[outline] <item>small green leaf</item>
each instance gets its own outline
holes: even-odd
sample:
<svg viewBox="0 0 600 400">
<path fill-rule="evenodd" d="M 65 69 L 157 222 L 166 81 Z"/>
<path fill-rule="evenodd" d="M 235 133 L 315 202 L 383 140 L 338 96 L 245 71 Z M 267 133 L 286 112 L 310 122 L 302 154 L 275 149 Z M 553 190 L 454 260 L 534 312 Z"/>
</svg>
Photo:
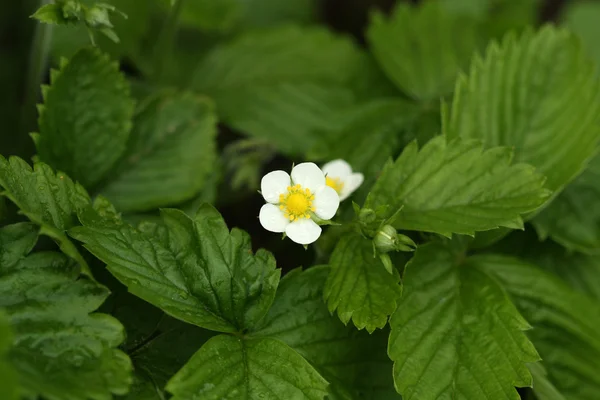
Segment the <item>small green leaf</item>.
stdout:
<svg viewBox="0 0 600 400">
<path fill-rule="evenodd" d="M 54 3 L 46 4 L 39 8 L 31 17 L 43 23 L 54 24 L 66 24 L 73 21 L 65 17 L 63 13 L 61 5 Z"/>
<path fill-rule="evenodd" d="M 531 164 L 548 178 L 547 186 L 556 192 L 578 175 L 595 152 L 600 134 L 600 87 L 595 78 L 594 66 L 588 60 L 574 35 L 565 30 L 547 26 L 536 33 L 529 31 L 517 39 L 514 35 L 508 35 L 500 45 L 493 43 L 488 47 L 485 57 L 476 57 L 472 64 L 469 76 L 459 79 L 449 119 L 446 124 L 445 131 L 448 137 L 476 138 L 482 140 L 486 147 L 503 146 L 514 147 L 516 161 Z"/>
<path fill-rule="evenodd" d="M 108 57 L 95 48 L 84 48 L 74 55 L 72 59 L 59 70 L 52 73 L 51 86 L 43 89 L 45 103 L 40 108 L 39 128 L 41 133 L 35 137 L 40 159 L 55 168 L 64 171 L 89 189 L 97 184 L 113 166 L 125 151 L 131 126 L 134 104 L 129 95 L 129 86 L 120 72 L 116 63 L 111 62 Z"/>
<path fill-rule="evenodd" d="M 208 329 L 224 332 L 238 332 L 251 327 L 266 314 L 273 300 L 279 280 L 280 271 L 275 268 L 275 260 L 269 252 L 262 250 L 253 255 L 249 237 L 245 232 L 235 228 L 230 232 L 218 211 L 204 203 L 192 220 L 180 210 L 164 209 L 161 213 L 164 230 L 136 229 L 129 225 L 100 217 L 90 210 L 82 218 L 83 227 L 77 227 L 70 231 L 71 236 L 85 243 L 87 249 L 106 264 L 110 272 L 128 287 L 129 291 L 177 318 Z"/>
<path fill-rule="evenodd" d="M 112 201 L 120 211 L 145 211 L 157 208 L 181 203 L 191 199 L 202 190 L 216 162 L 216 118 L 212 104 L 209 100 L 188 93 L 170 94 L 157 95 L 136 117 L 127 150 L 123 160 L 110 177 L 109 183 L 103 188 L 102 193 Z"/>
<path fill-rule="evenodd" d="M 522 331 L 529 328 L 500 285 L 491 277 L 471 263 L 461 264 L 461 258 L 439 243 L 432 243 L 420 247 L 406 267 L 403 279 L 404 291 L 397 310 L 392 317 L 390 323 L 392 329 L 388 352 L 394 363 L 394 375 L 396 387 L 405 400 L 430 400 L 442 398 L 450 398 L 460 400 L 519 400 L 520 397 L 514 387 L 532 386 L 532 377 L 525 364 L 539 360 L 536 350 Z"/>
<path fill-rule="evenodd" d="M 185 400 L 193 398 L 200 398 L 208 400 L 218 400 L 223 398 L 272 400 L 291 399 L 322 400 L 326 394 L 327 383 L 310 364 L 293 350 L 278 340 L 269 338 L 247 339 L 224 335 L 219 335 L 209 340 L 168 383 L 167 390 L 174 395 L 173 400 Z"/>
<path fill-rule="evenodd" d="M 110 398 L 112 394 L 126 394 L 131 381 L 131 363 L 126 354 L 117 349 L 125 337 L 122 325 L 114 317 L 94 312 L 104 301 L 109 294 L 108 290 L 85 277 L 79 277 L 78 267 L 62 254 L 48 252 L 25 255 L 35 244 L 36 235 L 29 224 L 7 226 L 0 231 L 0 252 L 3 256 L 0 272 L 0 308 L 4 308 L 9 318 L 13 333 L 12 345 L 9 351 L 9 360 L 17 374 L 21 389 L 28 398 L 41 396 L 50 400 L 101 398 Z"/>
<path fill-rule="evenodd" d="M 3 382 L 0 386 L 0 398 L 7 400 L 16 400 L 20 399 L 20 390 L 18 386 L 17 376 L 16 372 L 10 364 L 8 357 L 9 352 L 13 342 L 13 335 L 11 331 L 8 318 L 0 308 L 0 375 L 2 378 Z"/>
<path fill-rule="evenodd" d="M 600 156 L 596 156 L 585 171 L 570 184 L 545 208 L 533 219 L 533 223 L 541 238 L 550 237 L 568 249 L 593 254 L 600 254 Z"/>
<path fill-rule="evenodd" d="M 422 101 L 437 100 L 442 96 L 451 93 L 458 73 L 468 65 L 473 53 L 477 49 L 480 36 L 477 30 L 476 20 L 446 12 L 438 2 L 429 1 L 420 6 L 413 6 L 400 2 L 391 16 L 387 21 L 381 14 L 375 14 L 369 27 L 367 34 L 373 53 L 388 76 L 398 87 L 414 98 Z"/>
<path fill-rule="evenodd" d="M 402 207 L 394 226 L 400 229 L 434 232 L 449 236 L 453 233 L 472 234 L 476 231 L 488 230 L 502 226 L 523 229 L 521 214 L 535 210 L 548 198 L 548 191 L 542 188 L 545 178 L 527 164 L 511 164 L 512 149 L 499 147 L 484 151 L 478 141 L 457 139 L 447 143 L 445 137 L 439 136 L 431 140 L 420 151 L 415 141 L 407 146 L 396 162 L 387 164 L 367 199 L 366 207 L 373 209 L 387 205 L 390 214 Z"/>
<path fill-rule="evenodd" d="M 386 271 L 379 258 L 374 257 L 371 241 L 357 235 L 351 234 L 341 238 L 331 256 L 329 263 L 331 270 L 324 289 L 324 298 L 330 313 L 336 311 L 341 321 L 346 325 L 351 318 L 357 329 L 366 329 L 371 332 L 386 325 L 389 316 L 396 309 L 396 300 L 401 295 L 400 277 L 396 270 L 391 274 Z"/>
<path fill-rule="evenodd" d="M 91 274 L 85 261 L 75 246 L 68 238 L 65 231 L 78 224 L 77 215 L 90 204 L 90 199 L 85 189 L 80 185 L 74 182 L 67 176 L 60 172 L 55 173 L 49 166 L 43 163 L 35 163 L 33 169 L 24 161 L 17 157 L 12 157 L 7 160 L 0 155 L 0 184 L 4 189 L 3 194 L 19 207 L 21 213 L 41 227 L 41 233 L 51 237 L 60 245 L 61 250 L 79 263 L 84 273 Z"/>
<path fill-rule="evenodd" d="M 528 334 L 543 359 L 543 365 L 548 372 L 548 379 L 568 400 L 596 400 L 600 391 L 600 378 L 597 373 L 600 356 L 600 339 L 597 334 L 600 323 L 600 303 L 572 290 L 561 281 L 537 267 L 515 258 L 497 255 L 474 256 L 468 267 L 476 266 L 498 279 L 533 328 Z"/>
<path fill-rule="evenodd" d="M 388 330 L 379 330 L 372 334 L 362 331 L 358 331 L 352 326 L 344 326 L 337 317 L 331 315 L 323 302 L 323 289 L 331 268 L 325 266 L 316 266 L 303 271 L 296 269 L 286 274 L 280 283 L 274 303 L 258 330 L 251 333 L 252 337 L 268 337 L 281 340 L 299 353 L 317 369 L 321 375 L 331 383 L 328 389 L 330 400 L 347 399 L 396 399 L 400 397 L 394 389 L 390 372 L 392 365 L 386 353 Z M 336 393 L 341 390 L 345 396 L 339 397 Z"/>
</svg>

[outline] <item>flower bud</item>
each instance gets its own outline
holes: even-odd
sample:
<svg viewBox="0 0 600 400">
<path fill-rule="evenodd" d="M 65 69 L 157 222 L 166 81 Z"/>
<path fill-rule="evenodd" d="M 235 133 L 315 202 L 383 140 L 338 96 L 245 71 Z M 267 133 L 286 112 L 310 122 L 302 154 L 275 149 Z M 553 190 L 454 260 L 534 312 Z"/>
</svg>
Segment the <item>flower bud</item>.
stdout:
<svg viewBox="0 0 600 400">
<path fill-rule="evenodd" d="M 363 208 L 365 209 L 361 209 L 358 215 L 358 220 L 365 226 L 370 224 L 376 221 L 377 217 L 376 213 L 374 210 L 367 208 Z"/>
<path fill-rule="evenodd" d="M 377 232 L 373 240 L 374 240 L 375 247 L 379 253 L 386 253 L 392 251 L 414 251 L 416 245 L 412 239 L 407 236 L 398 233 L 394 227 L 390 225 L 385 225 Z"/>
</svg>

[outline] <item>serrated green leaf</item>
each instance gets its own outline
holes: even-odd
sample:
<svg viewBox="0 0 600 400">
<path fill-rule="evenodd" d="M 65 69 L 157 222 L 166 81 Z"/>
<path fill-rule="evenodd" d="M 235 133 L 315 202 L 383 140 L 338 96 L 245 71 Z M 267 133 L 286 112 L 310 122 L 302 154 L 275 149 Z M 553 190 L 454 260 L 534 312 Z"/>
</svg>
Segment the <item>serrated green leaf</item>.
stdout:
<svg viewBox="0 0 600 400">
<path fill-rule="evenodd" d="M 396 311 L 390 320 L 391 332 L 388 352 L 394 363 L 394 375 L 396 387 L 405 400 L 417 399 L 422 400 L 445 398 L 461 399 L 498 400 L 504 399 L 519 400 L 520 397 L 514 387 L 531 386 L 532 378 L 525 364 L 539 360 L 536 350 L 522 331 L 530 327 L 508 298 L 502 287 L 491 277 L 471 263 L 461 262 L 461 256 L 453 253 L 441 244 L 432 243 L 420 247 L 406 267 L 403 278 L 404 290 Z"/>
<path fill-rule="evenodd" d="M 330 114 L 353 103 L 352 83 L 364 69 L 368 56 L 347 39 L 333 34 L 321 28 L 301 28 L 293 26 L 286 26 L 248 33 L 229 43 L 217 47 L 208 54 L 196 70 L 193 81 L 193 88 L 215 99 L 219 115 L 225 123 L 252 136 L 272 141 L 286 153 L 299 154 L 309 149 L 316 138 L 314 130 L 328 127 Z"/>
<path fill-rule="evenodd" d="M 435 1 L 428 1 L 419 6 L 413 6 L 400 2 L 390 18 L 386 19 L 380 14 L 375 14 L 368 29 L 367 35 L 372 51 L 383 69 L 391 80 L 401 89 L 412 97 L 422 101 L 438 100 L 442 96 L 451 93 L 458 73 L 467 66 L 473 54 L 477 50 L 480 36 L 477 29 L 476 20 L 445 12 L 442 5 Z"/>
<path fill-rule="evenodd" d="M 29 224 L 7 226 L 0 231 L 0 252 L 4 255 L 0 269 L 0 308 L 4 308 L 9 318 L 14 336 L 9 353 L 10 363 L 17 373 L 21 388 L 28 397 L 42 396 L 51 400 L 84 400 L 90 398 L 110 398 L 111 394 L 126 394 L 131 380 L 131 363 L 126 354 L 116 348 L 124 341 L 123 326 L 111 316 L 94 312 L 108 296 L 108 289 L 84 277 L 79 277 L 77 266 L 62 254 L 48 252 L 25 255 L 35 243 L 36 235 Z"/>
<path fill-rule="evenodd" d="M 192 398 L 200 398 L 208 400 L 227 398 L 277 400 L 281 399 L 322 400 L 326 394 L 327 383 L 310 364 L 293 350 L 278 340 L 269 338 L 247 339 L 224 335 L 219 335 L 209 340 L 168 383 L 167 390 L 174 395 L 173 400 L 184 400 Z"/>
<path fill-rule="evenodd" d="M 439 136 L 431 140 L 420 151 L 415 141 L 408 145 L 396 162 L 387 164 L 367 199 L 366 206 L 372 209 L 388 205 L 390 215 L 402 207 L 394 226 L 400 229 L 434 232 L 449 236 L 453 233 L 472 234 L 476 231 L 488 230 L 502 226 L 512 228 L 523 228 L 521 214 L 535 210 L 548 198 L 548 192 L 542 188 L 545 178 L 527 164 L 512 164 L 512 149 L 499 147 L 483 151 L 479 141 L 456 139 L 447 143 L 445 137 Z"/>
<path fill-rule="evenodd" d="M 17 384 L 17 376 L 16 372 L 10 364 L 8 360 L 8 354 L 13 342 L 13 335 L 11 331 L 8 318 L 0 308 L 0 375 L 3 381 L 2 385 L 0 385 L 0 398 L 7 400 L 16 400 L 20 399 L 20 391 Z"/>
<path fill-rule="evenodd" d="M 569 400 L 590 400 L 597 399 L 600 388 L 600 378 L 597 373 L 600 356 L 600 339 L 597 334 L 600 324 L 600 304 L 572 290 L 559 280 L 539 268 L 515 258 L 497 255 L 484 255 L 471 258 L 470 266 L 475 266 L 496 277 L 505 288 L 521 312 L 533 327 L 528 335 L 541 355 L 550 380 L 559 391 Z"/>
<path fill-rule="evenodd" d="M 216 159 L 216 117 L 210 100 L 186 93 L 172 95 L 168 94 L 157 96 L 136 116 L 127 151 L 123 160 L 114 172 L 110 174 L 110 181 L 101 191 L 120 211 L 144 211 L 184 202 L 191 199 L 202 190 L 214 166 Z"/>
<path fill-rule="evenodd" d="M 91 274 L 85 261 L 75 246 L 68 238 L 65 231 L 77 224 L 77 214 L 90 205 L 90 199 L 85 189 L 80 185 L 61 172 L 56 173 L 47 165 L 43 163 L 35 163 L 33 169 L 24 161 L 17 157 L 11 157 L 7 160 L 0 155 L 0 185 L 4 190 L 3 195 L 17 205 L 22 213 L 33 222 L 41 227 L 41 233 L 53 238 L 60 246 L 61 250 L 79 263 L 84 273 Z"/>
<path fill-rule="evenodd" d="M 357 330 L 351 326 L 344 326 L 337 317 L 331 315 L 323 302 L 323 289 L 331 268 L 324 266 L 316 266 L 304 271 L 296 269 L 285 275 L 281 282 L 273 305 L 259 328 L 251 333 L 252 337 L 269 337 L 281 340 L 299 353 L 317 369 L 322 376 L 330 382 L 328 399 L 333 400 L 349 399 L 356 400 L 365 398 L 383 400 L 401 398 L 394 389 L 390 372 L 392 365 L 386 353 L 388 331 L 380 330 L 372 334 Z"/>
<path fill-rule="evenodd" d="M 324 289 L 324 298 L 330 313 L 336 311 L 342 322 L 346 324 L 351 320 L 358 329 L 366 329 L 371 332 L 386 325 L 389 316 L 396 309 L 396 301 L 401 293 L 400 278 L 398 272 L 394 270 L 392 274 L 388 273 L 378 258 L 374 257 L 371 241 L 355 234 L 347 234 L 340 239 L 331 256 L 329 263 L 331 270 Z"/>
<path fill-rule="evenodd" d="M 235 228 L 230 232 L 218 211 L 209 205 L 203 204 L 193 220 L 180 210 L 162 209 L 161 215 L 164 226 L 160 231 L 142 231 L 127 224 L 101 218 L 91 212 L 82 217 L 83 227 L 77 227 L 70 231 L 71 236 L 85 243 L 87 249 L 106 264 L 110 272 L 128 287 L 129 291 L 177 318 L 208 329 L 224 332 L 238 332 L 251 327 L 266 314 L 273 300 L 279 280 L 280 271 L 275 269 L 275 260 L 269 252 L 262 250 L 253 255 L 249 236 L 245 232 Z"/>
<path fill-rule="evenodd" d="M 129 87 L 116 64 L 98 50 L 93 48 L 85 48 L 76 53 L 71 60 L 58 71 L 52 73 L 51 86 L 44 90 L 44 105 L 40 107 L 39 128 L 41 133 L 35 137 L 36 145 L 41 160 L 65 172 L 88 188 L 97 184 L 113 166 L 125 151 L 131 126 L 134 104 L 129 95 Z"/>
<path fill-rule="evenodd" d="M 600 26 L 597 24 L 600 19 L 600 4 L 593 1 L 579 1 L 568 4 L 563 16 L 564 24 L 572 31 L 579 36 L 583 45 L 589 56 L 593 59 L 597 66 L 600 65 L 600 46 L 597 39 L 600 35 Z"/>
<path fill-rule="evenodd" d="M 555 241 L 569 249 L 586 253 L 600 254 L 600 157 L 596 156 L 585 171 L 571 183 L 545 208 L 534 218 L 532 222 L 541 238 L 551 237 Z"/>
<path fill-rule="evenodd" d="M 491 44 L 483 58 L 478 57 L 474 60 L 468 77 L 459 79 L 449 119 L 446 124 L 445 131 L 449 138 L 461 137 L 481 139 L 486 147 L 501 146 L 514 146 L 516 161 L 531 164 L 548 178 L 547 186 L 553 190 L 558 191 L 583 169 L 587 160 L 593 156 L 600 136 L 600 88 L 595 79 L 594 67 L 586 58 L 576 38 L 567 31 L 548 26 L 536 33 L 529 31 L 517 39 L 512 35 L 508 35 L 501 45 Z"/>
</svg>

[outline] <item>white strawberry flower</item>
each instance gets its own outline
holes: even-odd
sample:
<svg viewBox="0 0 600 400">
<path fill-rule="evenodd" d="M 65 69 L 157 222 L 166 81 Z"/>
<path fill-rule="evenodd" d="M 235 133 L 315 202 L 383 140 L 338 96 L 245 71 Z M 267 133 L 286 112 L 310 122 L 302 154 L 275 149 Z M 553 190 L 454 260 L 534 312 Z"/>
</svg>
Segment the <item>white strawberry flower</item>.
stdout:
<svg viewBox="0 0 600 400">
<path fill-rule="evenodd" d="M 315 216 L 321 220 L 329 220 L 335 215 L 339 206 L 339 197 L 337 192 L 326 184 L 326 176 L 316 164 L 308 162 L 296 165 L 292 170 L 291 177 L 284 171 L 279 170 L 268 173 L 261 180 L 261 193 L 267 202 L 260 210 L 259 219 L 262 226 L 267 230 L 273 232 L 284 233 L 294 242 L 305 245 L 315 242 L 320 236 L 322 229 L 315 221 Z"/>
<path fill-rule="evenodd" d="M 361 173 L 353 173 L 351 166 L 345 161 L 341 159 L 337 159 L 325 164 L 322 169 L 326 176 L 326 184 L 337 192 L 340 198 L 340 202 L 349 197 L 354 191 L 360 187 L 364 180 L 364 175 Z"/>
</svg>

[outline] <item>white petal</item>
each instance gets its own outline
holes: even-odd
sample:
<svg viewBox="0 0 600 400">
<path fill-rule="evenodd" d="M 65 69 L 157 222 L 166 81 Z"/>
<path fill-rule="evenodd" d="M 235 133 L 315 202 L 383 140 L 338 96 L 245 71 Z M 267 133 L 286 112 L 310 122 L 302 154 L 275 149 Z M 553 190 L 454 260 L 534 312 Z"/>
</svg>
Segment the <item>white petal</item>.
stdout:
<svg viewBox="0 0 600 400">
<path fill-rule="evenodd" d="M 309 188 L 313 192 L 314 192 L 325 184 L 325 178 L 324 174 L 318 166 L 313 163 L 307 162 L 296 165 L 292 170 L 291 175 L 294 184 L 300 184 L 304 188 Z"/>
<path fill-rule="evenodd" d="M 272 232 L 276 232 L 280 233 L 285 231 L 290 222 L 284 215 L 282 211 L 276 206 L 272 204 L 266 204 L 262 206 L 259 215 L 259 220 L 262 226 L 267 230 Z"/>
<path fill-rule="evenodd" d="M 322 228 L 318 225 L 311 219 L 300 219 L 291 223 L 286 227 L 285 231 L 287 236 L 293 241 L 300 244 L 305 245 L 315 242 L 319 238 L 322 231 Z"/>
<path fill-rule="evenodd" d="M 341 159 L 337 159 L 332 161 L 325 164 L 322 168 L 322 170 L 325 174 L 327 176 L 334 178 L 339 178 L 343 180 L 348 176 L 352 174 L 352 169 L 350 165 L 345 161 Z"/>
<path fill-rule="evenodd" d="M 266 201 L 270 203 L 278 203 L 280 194 L 283 194 L 287 192 L 287 187 L 291 185 L 290 176 L 285 171 L 277 170 L 269 173 L 264 176 L 261 181 L 261 193 Z"/>
<path fill-rule="evenodd" d="M 353 192 L 361 186 L 364 180 L 364 175 L 361 173 L 354 173 L 347 177 L 346 179 L 340 195 L 340 201 L 342 201 L 349 197 Z"/>
<path fill-rule="evenodd" d="M 322 219 L 327 220 L 331 219 L 336 213 L 339 206 L 340 198 L 337 192 L 332 188 L 328 186 L 323 186 L 319 191 L 315 193 L 315 197 L 312 205 L 316 208 L 315 213 L 318 217 Z"/>
</svg>

